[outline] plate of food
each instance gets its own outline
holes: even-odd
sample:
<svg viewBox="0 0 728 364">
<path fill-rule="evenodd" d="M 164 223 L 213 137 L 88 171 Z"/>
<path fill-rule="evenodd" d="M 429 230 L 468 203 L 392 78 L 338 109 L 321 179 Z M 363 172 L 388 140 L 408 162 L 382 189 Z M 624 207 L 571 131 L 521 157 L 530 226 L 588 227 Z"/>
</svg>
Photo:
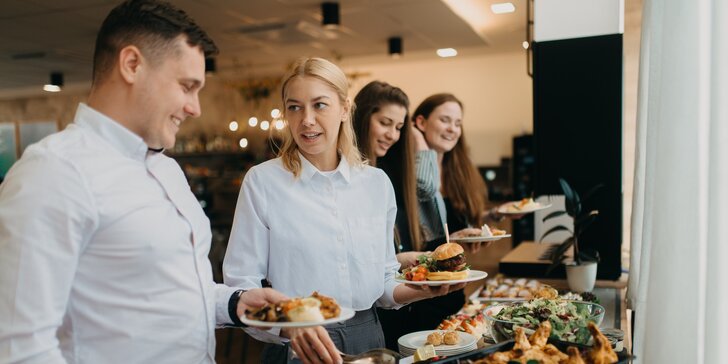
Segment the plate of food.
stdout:
<svg viewBox="0 0 728 364">
<path fill-rule="evenodd" d="M 518 201 L 512 201 L 504 204 L 498 207 L 497 212 L 503 215 L 519 215 L 531 213 L 537 211 L 546 209 L 552 206 L 549 204 L 542 204 L 533 200 L 532 198 L 525 198 Z"/>
<path fill-rule="evenodd" d="M 480 228 L 467 228 L 453 233 L 450 237 L 450 241 L 460 243 L 477 243 L 498 240 L 512 236 L 510 234 L 506 234 L 506 231 L 491 227 L 485 224 Z"/>
<path fill-rule="evenodd" d="M 323 325 L 345 321 L 353 317 L 355 313 L 354 309 L 340 307 L 334 299 L 314 292 L 310 297 L 294 298 L 282 301 L 275 304 L 268 304 L 260 308 L 253 310 L 246 310 L 245 315 L 240 317 L 241 322 L 248 326 L 259 327 L 274 328 L 309 327 Z"/>
<path fill-rule="evenodd" d="M 398 345 L 401 353 L 405 355 L 412 355 L 416 349 L 425 345 L 433 345 L 437 354 L 442 356 L 453 355 L 477 349 L 477 344 L 478 338 L 465 332 L 456 331 L 434 330 L 426 330 L 408 334 L 403 336 L 398 339 Z"/>
<path fill-rule="evenodd" d="M 418 259 L 419 264 L 405 269 L 402 272 L 394 281 L 408 284 L 437 286 L 445 284 L 453 284 L 469 282 L 483 279 L 487 277 L 487 273 L 482 271 L 474 270 L 470 270 L 469 266 L 466 262 L 463 247 L 456 243 L 446 243 L 439 246 L 429 255 L 425 254 L 419 256 Z"/>
</svg>

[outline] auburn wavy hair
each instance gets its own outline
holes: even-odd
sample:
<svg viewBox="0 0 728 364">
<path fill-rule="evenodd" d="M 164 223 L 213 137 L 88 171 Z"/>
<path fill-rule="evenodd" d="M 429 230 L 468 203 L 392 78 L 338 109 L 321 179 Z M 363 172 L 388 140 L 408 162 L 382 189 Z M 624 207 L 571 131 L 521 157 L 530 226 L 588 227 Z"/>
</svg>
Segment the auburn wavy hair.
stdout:
<svg viewBox="0 0 728 364">
<path fill-rule="evenodd" d="M 299 58 L 292 66 L 283 78 L 281 92 L 282 101 L 284 106 L 288 87 L 291 80 L 297 77 L 311 77 L 319 79 L 332 88 L 337 94 L 343 107 L 349 103 L 349 112 L 342 121 L 338 135 L 337 147 L 340 157 L 346 159 L 350 166 L 357 167 L 362 166 L 364 162 L 358 149 L 351 120 L 351 114 L 355 106 L 348 100 L 348 79 L 342 70 L 337 66 L 329 61 L 322 58 Z M 277 155 L 281 158 L 284 167 L 298 177 L 301 171 L 301 161 L 299 157 L 298 149 L 289 126 L 283 138 L 283 144 Z"/>
<path fill-rule="evenodd" d="M 461 125 L 461 136 L 453 149 L 443 155 L 441 174 L 443 197 L 448 197 L 452 203 L 453 208 L 460 214 L 466 217 L 468 222 L 472 226 L 481 226 L 483 222 L 482 214 L 486 207 L 487 191 L 485 183 L 469 157 L 469 149 L 466 142 L 464 129 Z M 433 110 L 447 102 L 456 102 L 464 110 L 462 102 L 453 95 L 448 93 L 440 93 L 428 97 L 417 107 L 412 116 L 413 121 L 419 116 L 428 119 Z"/>
<path fill-rule="evenodd" d="M 389 177 L 394 187 L 397 205 L 407 215 L 407 227 L 414 251 L 421 251 L 420 230 L 416 190 L 415 163 L 415 152 L 411 132 L 411 121 L 407 112 L 403 121 L 404 125 L 401 130 L 399 140 L 391 146 L 385 156 L 378 158 L 373 150 L 369 133 L 372 120 L 372 115 L 380 111 L 382 107 L 391 104 L 402 106 L 409 111 L 409 98 L 401 89 L 381 81 L 372 81 L 361 89 L 354 100 L 357 107 L 353 115 L 353 125 L 359 147 L 363 155 L 368 159 L 370 164 L 382 169 Z"/>
</svg>

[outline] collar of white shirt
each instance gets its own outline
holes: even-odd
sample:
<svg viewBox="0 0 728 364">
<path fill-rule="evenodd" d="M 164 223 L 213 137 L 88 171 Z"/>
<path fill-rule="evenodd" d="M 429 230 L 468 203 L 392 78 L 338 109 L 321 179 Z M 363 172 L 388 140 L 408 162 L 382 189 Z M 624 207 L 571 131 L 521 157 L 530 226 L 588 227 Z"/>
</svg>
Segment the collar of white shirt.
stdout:
<svg viewBox="0 0 728 364">
<path fill-rule="evenodd" d="M 301 161 L 302 169 L 300 178 L 304 183 L 309 181 L 317 174 L 323 175 L 324 174 L 320 171 L 299 152 L 298 154 Z M 346 159 L 346 158 L 340 156 L 340 161 L 335 171 L 334 175 L 336 174 L 340 175 L 347 184 L 350 182 L 350 178 L 351 168 Z"/>
<path fill-rule="evenodd" d="M 112 148 L 129 157 L 140 161 L 144 161 L 147 155 L 148 147 L 142 138 L 115 121 L 104 114 L 83 103 L 79 103 L 74 123 L 80 127 L 85 129 L 89 129 L 110 144 Z"/>
</svg>

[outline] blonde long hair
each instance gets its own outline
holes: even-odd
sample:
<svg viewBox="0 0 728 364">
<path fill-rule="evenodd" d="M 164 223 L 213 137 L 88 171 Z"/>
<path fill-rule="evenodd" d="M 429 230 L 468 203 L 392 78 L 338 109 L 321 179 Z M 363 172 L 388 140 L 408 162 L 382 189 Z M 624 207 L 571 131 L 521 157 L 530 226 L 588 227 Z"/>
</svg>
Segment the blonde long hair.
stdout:
<svg viewBox="0 0 728 364">
<path fill-rule="evenodd" d="M 337 94 L 342 105 L 350 104 L 349 111 L 342 121 L 338 135 L 337 147 L 340 157 L 345 158 L 349 164 L 354 167 L 362 166 L 364 162 L 357 145 L 352 122 L 352 113 L 355 106 L 348 98 L 348 81 L 346 76 L 340 68 L 329 61 L 322 58 L 299 58 L 292 66 L 283 78 L 281 90 L 282 101 L 285 105 L 287 88 L 291 80 L 297 77 L 312 77 L 320 80 L 331 87 Z M 277 156 L 281 157 L 284 167 L 298 177 L 301 171 L 301 161 L 298 154 L 299 149 L 293 138 L 290 126 L 284 136 L 283 144 Z"/>
</svg>

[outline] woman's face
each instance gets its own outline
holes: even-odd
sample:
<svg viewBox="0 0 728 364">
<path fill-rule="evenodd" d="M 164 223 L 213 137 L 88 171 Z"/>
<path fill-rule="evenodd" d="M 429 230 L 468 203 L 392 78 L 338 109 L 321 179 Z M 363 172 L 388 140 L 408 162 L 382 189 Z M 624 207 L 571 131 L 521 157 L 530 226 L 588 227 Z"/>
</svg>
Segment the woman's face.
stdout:
<svg viewBox="0 0 728 364">
<path fill-rule="evenodd" d="M 286 88 L 284 100 L 286 121 L 288 121 L 293 138 L 301 153 L 320 170 L 334 170 L 338 162 L 337 150 L 339 130 L 347 112 L 347 108 L 342 103 L 336 91 L 327 84 L 317 78 L 305 76 L 299 76 L 289 81 Z"/>
<path fill-rule="evenodd" d="M 370 147 L 377 157 L 381 157 L 385 156 L 388 150 L 400 139 L 401 131 L 404 125 L 404 121 L 407 114 L 407 109 L 403 106 L 398 104 L 391 103 L 381 106 L 378 112 L 372 114 L 370 119 L 369 136 Z"/>
<path fill-rule="evenodd" d="M 443 154 L 452 150 L 458 142 L 462 132 L 462 110 L 459 104 L 453 101 L 448 101 L 436 107 L 431 113 L 427 119 L 420 115 L 415 120 L 418 128 L 422 131 L 429 147 L 439 153 Z"/>
</svg>

